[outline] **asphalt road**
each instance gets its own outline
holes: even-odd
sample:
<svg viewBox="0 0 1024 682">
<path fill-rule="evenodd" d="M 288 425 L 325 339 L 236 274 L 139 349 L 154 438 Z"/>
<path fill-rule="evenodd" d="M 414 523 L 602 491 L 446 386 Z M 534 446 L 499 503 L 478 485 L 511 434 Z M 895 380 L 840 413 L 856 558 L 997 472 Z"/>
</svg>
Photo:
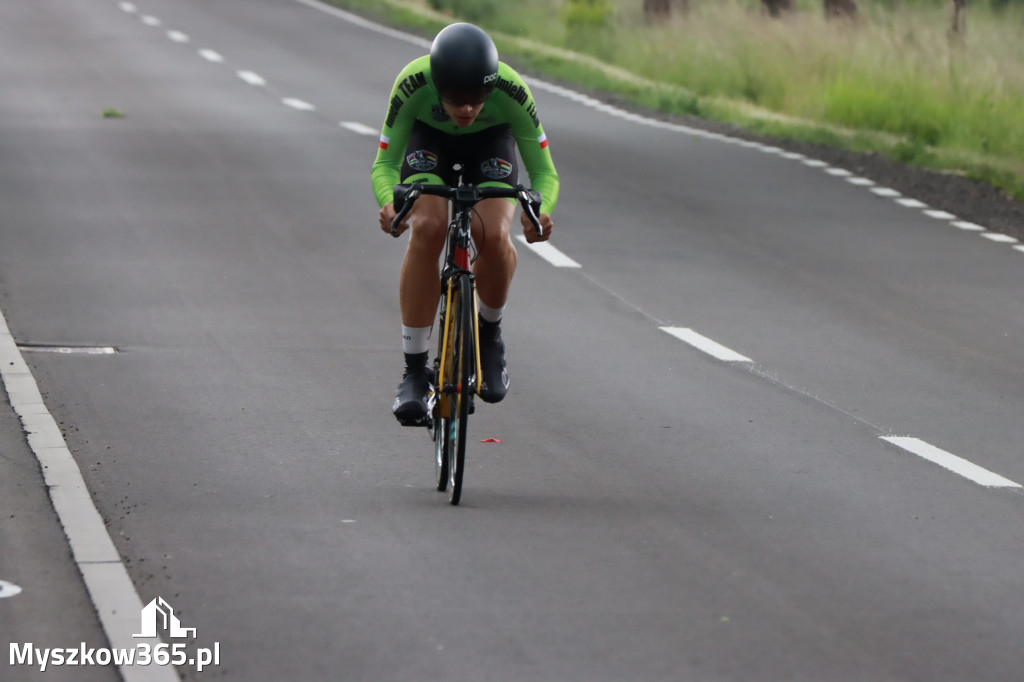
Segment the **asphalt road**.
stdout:
<svg viewBox="0 0 1024 682">
<path fill-rule="evenodd" d="M 505 325 L 512 388 L 506 401 L 473 415 L 463 504 L 454 509 L 431 487 L 432 461 L 426 432 L 398 428 L 389 410 L 401 369 L 396 282 L 405 244 L 379 232 L 368 176 L 392 79 L 424 47 L 295 0 L 173 1 L 37 0 L 0 3 L 0 308 L 121 559 L 143 604 L 162 596 L 202 647 L 219 646 L 219 666 L 178 668 L 184 679 L 381 681 L 822 680 L 1019 680 L 1024 662 L 1024 426 L 1024 252 L 990 234 L 814 161 L 643 121 L 538 83 L 534 90 L 563 182 L 553 245 L 582 267 L 557 267 L 523 247 Z M 72 556 L 11 403 L 0 407 L 0 639 L 44 647 L 103 647 L 108 635 L 96 614 L 114 591 L 85 586 Z M 113 666 L 33 668 L 4 661 L 3 680 L 119 678 Z M 31 347 L 117 348 L 117 354 L 56 353 Z M 661 328 L 694 330 L 696 347 Z M 6 582 L 23 589 L 2 599 Z"/>
</svg>

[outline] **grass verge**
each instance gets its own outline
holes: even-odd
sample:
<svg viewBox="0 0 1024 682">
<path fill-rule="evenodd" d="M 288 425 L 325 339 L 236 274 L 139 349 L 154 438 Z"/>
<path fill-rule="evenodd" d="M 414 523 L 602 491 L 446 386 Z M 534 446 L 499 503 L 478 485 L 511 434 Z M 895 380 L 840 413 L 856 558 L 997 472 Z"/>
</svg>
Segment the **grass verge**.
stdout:
<svg viewBox="0 0 1024 682">
<path fill-rule="evenodd" d="M 866 6 L 858 23 L 826 22 L 811 0 L 797 0 L 798 10 L 783 20 L 770 20 L 757 11 L 758 0 L 691 0 L 689 14 L 651 25 L 644 18 L 639 0 L 520 0 L 512 4 L 486 0 L 324 0 L 330 3 L 416 30 L 428 38 L 453 20 L 469 20 L 489 30 L 503 56 L 517 66 L 592 90 L 603 91 L 649 109 L 729 123 L 757 134 L 878 153 L 900 162 L 985 181 L 1024 201 L 1024 78 L 1024 42 L 1014 20 L 1024 18 L 982 10 L 972 11 L 968 40 L 956 43 L 946 33 L 945 2 L 923 0 L 897 9 L 882 2 Z"/>
</svg>

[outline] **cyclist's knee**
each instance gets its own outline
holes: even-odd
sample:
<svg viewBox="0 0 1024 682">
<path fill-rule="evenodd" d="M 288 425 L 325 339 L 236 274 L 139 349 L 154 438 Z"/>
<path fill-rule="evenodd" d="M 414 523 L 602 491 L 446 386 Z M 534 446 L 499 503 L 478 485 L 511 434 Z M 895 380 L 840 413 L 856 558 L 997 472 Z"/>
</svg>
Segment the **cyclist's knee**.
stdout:
<svg viewBox="0 0 1024 682">
<path fill-rule="evenodd" d="M 513 220 L 515 209 L 514 205 L 504 199 L 488 199 L 478 203 L 473 225 L 473 237 L 481 251 L 494 251 L 503 252 L 514 249 L 510 239 L 511 225 Z"/>
<path fill-rule="evenodd" d="M 443 248 L 447 229 L 447 215 L 444 209 L 440 210 L 431 210 L 417 211 L 410 220 L 410 238 L 409 249 L 426 252 L 435 257 L 439 255 Z"/>
</svg>

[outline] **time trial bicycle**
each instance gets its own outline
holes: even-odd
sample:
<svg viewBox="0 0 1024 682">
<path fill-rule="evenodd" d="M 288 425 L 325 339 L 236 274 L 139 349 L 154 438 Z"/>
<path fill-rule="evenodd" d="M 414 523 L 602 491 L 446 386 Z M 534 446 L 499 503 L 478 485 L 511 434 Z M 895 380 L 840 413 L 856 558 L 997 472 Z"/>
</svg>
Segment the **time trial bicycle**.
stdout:
<svg viewBox="0 0 1024 682">
<path fill-rule="evenodd" d="M 449 502 L 456 506 L 461 498 L 464 471 L 468 417 L 473 411 L 474 397 L 482 391 L 475 278 L 471 271 L 473 245 L 471 235 L 473 207 L 481 200 L 492 198 L 517 199 L 539 234 L 544 233 L 538 218 L 542 197 L 539 192 L 522 187 L 463 185 L 460 180 L 457 186 L 427 185 L 418 183 L 395 185 L 392 204 L 397 212 L 391 227 L 393 236 L 421 195 L 441 196 L 449 200 L 451 215 L 447 233 L 444 263 L 441 273 L 441 299 L 437 328 L 440 332 L 438 352 L 434 362 L 428 397 L 428 425 L 434 445 L 435 471 L 438 492 L 448 491 Z"/>
</svg>

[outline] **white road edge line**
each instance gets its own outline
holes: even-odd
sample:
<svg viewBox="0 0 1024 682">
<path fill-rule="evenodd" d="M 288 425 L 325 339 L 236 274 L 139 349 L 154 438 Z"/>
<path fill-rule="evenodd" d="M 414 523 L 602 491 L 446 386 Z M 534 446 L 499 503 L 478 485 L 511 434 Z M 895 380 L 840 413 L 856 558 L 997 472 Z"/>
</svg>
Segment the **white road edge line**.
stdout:
<svg viewBox="0 0 1024 682">
<path fill-rule="evenodd" d="M 55 511 L 64 530 L 74 560 L 82 576 L 107 638 L 111 649 L 134 649 L 143 641 L 154 647 L 161 643 L 160 638 L 137 638 L 132 635 L 138 628 L 143 604 L 84 482 L 79 466 L 71 454 L 59 428 L 43 401 L 37 384 L 10 332 L 4 317 L 0 311 L 0 374 L 11 405 L 20 418 L 28 443 L 38 462 Z M 177 682 L 179 678 L 173 666 L 135 666 L 119 666 L 120 673 L 125 682 Z"/>
<path fill-rule="evenodd" d="M 520 235 L 516 238 L 535 253 L 555 267 L 572 268 L 581 268 L 580 264 L 549 243 L 545 242 L 540 242 L 532 244 L 528 243 L 524 236 Z"/>
<path fill-rule="evenodd" d="M 753 363 L 751 359 L 724 346 L 688 328 L 674 327 L 658 327 L 663 331 L 681 340 L 697 349 L 718 359 L 727 362 Z"/>
<path fill-rule="evenodd" d="M 985 487 L 1021 488 L 1021 485 L 983 468 L 958 456 L 945 451 L 917 438 L 911 437 L 881 437 L 883 440 L 941 466 L 959 475 Z"/>
</svg>

